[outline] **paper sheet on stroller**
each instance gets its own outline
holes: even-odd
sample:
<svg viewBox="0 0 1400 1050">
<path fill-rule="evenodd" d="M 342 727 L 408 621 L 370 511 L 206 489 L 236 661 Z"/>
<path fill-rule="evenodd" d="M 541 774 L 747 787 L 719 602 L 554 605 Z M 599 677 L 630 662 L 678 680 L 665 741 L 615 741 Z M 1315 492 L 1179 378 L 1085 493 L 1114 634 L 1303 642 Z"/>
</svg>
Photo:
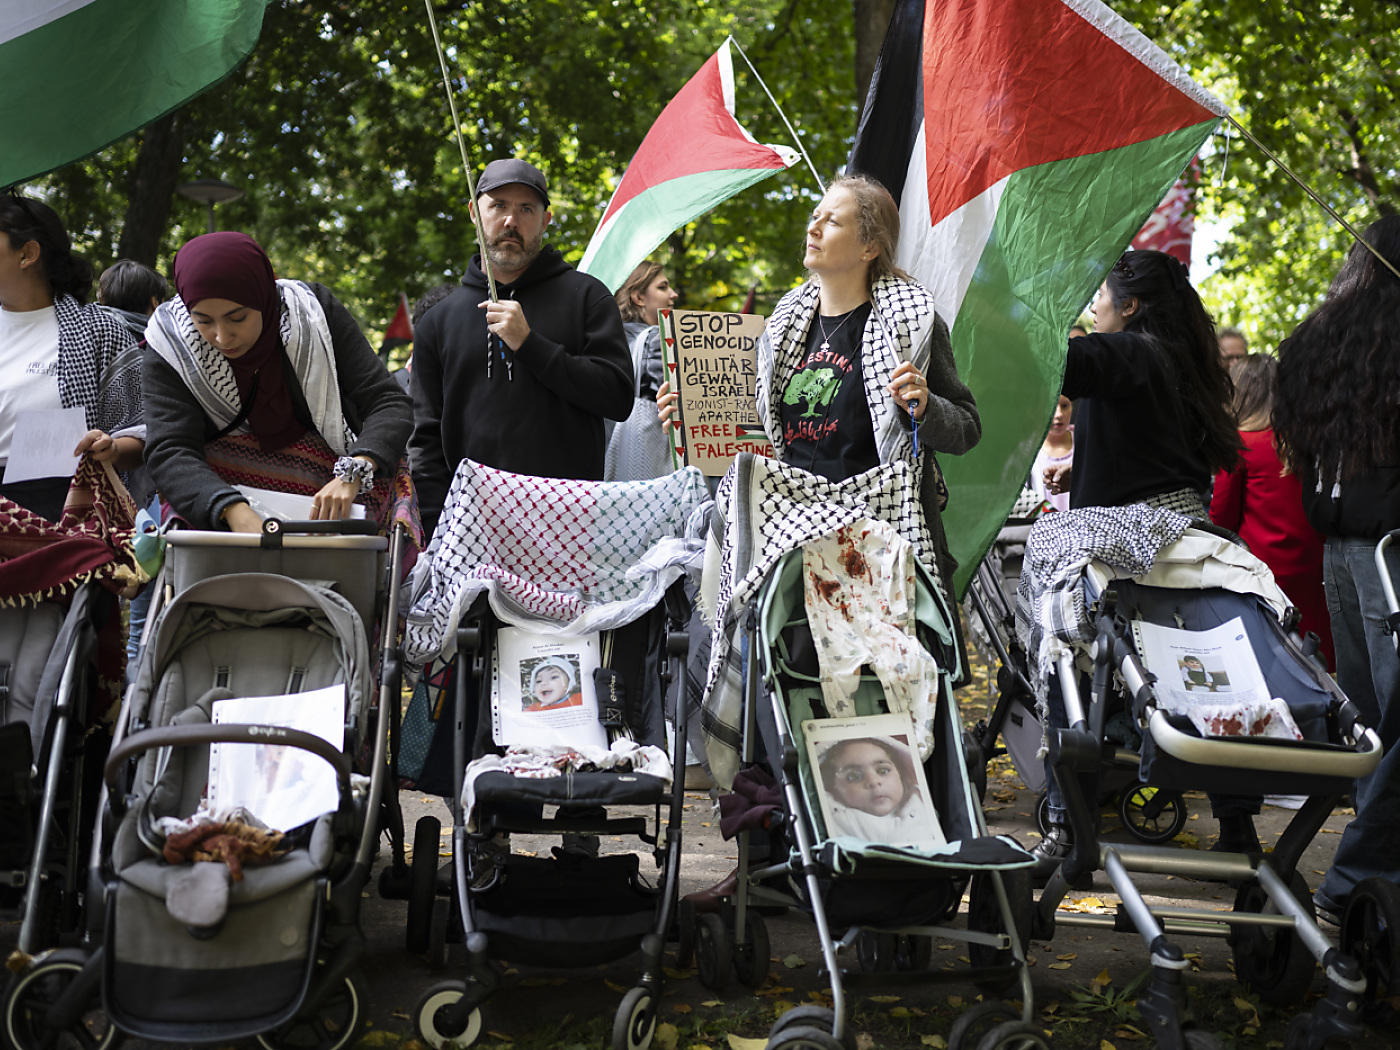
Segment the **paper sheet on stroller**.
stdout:
<svg viewBox="0 0 1400 1050">
<path fill-rule="evenodd" d="M 600 720 L 593 673 L 601 666 L 599 635 L 594 634 L 571 637 L 527 631 L 521 628 L 501 628 L 493 654 L 492 709 L 493 741 L 499 746 L 547 746 L 608 748 L 608 735 Z"/>
<path fill-rule="evenodd" d="M 70 478 L 74 476 L 79 457 L 73 455 L 72 451 L 88 431 L 84 408 L 75 408 L 24 411 L 16 414 L 11 445 L 5 467 L 5 479 L 8 483 L 49 478 Z"/>
<path fill-rule="evenodd" d="M 284 521 L 313 521 L 312 509 L 315 497 L 294 493 L 290 493 L 243 485 L 235 485 L 237 489 L 247 498 L 250 506 L 264 518 L 274 517 Z M 364 520 L 366 508 L 357 503 L 350 506 L 350 519 Z"/>
<path fill-rule="evenodd" d="M 337 807 L 339 798 L 334 769 L 323 759 L 307 751 L 284 744 L 215 743 L 210 748 L 208 811 L 218 813 L 242 806 L 270 828 L 289 831 Z M 245 724 L 275 726 L 302 731 L 320 737 L 340 750 L 344 741 L 346 690 L 341 684 L 305 692 L 270 696 L 226 698 L 213 702 L 212 720 L 216 724 Z"/>
<path fill-rule="evenodd" d="M 1160 710 L 1185 716 L 1204 737 L 1269 737 L 1300 741 L 1303 737 L 1284 700 L 1272 697 L 1249 641 L 1243 620 L 1238 617 L 1205 631 L 1190 631 L 1134 619 L 1133 633 L 1144 665 L 1157 679 L 1154 688 Z"/>
<path fill-rule="evenodd" d="M 899 713 L 806 720 L 801 723 L 814 785 L 828 839 L 854 839 L 862 843 L 935 851 L 947 842 L 936 813 L 923 766 L 914 747 L 913 716 L 907 711 Z"/>
</svg>

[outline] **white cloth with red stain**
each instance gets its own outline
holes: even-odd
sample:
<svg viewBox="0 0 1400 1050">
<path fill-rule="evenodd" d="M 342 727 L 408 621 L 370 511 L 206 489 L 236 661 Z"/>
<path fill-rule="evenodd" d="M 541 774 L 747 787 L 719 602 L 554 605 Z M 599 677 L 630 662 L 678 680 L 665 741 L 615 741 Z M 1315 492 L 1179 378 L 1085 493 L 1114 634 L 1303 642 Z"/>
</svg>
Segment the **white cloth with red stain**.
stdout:
<svg viewBox="0 0 1400 1050">
<path fill-rule="evenodd" d="M 938 665 L 915 637 L 915 552 L 913 546 L 886 523 L 865 517 L 806 544 L 803 550 L 804 604 L 818 654 L 822 691 L 829 718 L 858 715 L 854 702 L 863 667 L 869 667 L 883 686 L 889 712 L 912 712 L 920 757 L 927 760 L 933 749 L 932 727 L 938 688 Z"/>
</svg>

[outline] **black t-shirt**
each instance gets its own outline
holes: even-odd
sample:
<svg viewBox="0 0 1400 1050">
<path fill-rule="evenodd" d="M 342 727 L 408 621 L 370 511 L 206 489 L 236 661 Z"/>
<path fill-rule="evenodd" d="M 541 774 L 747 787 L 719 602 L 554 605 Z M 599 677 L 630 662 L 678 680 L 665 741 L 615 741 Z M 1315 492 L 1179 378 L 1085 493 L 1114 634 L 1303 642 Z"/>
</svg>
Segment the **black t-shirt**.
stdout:
<svg viewBox="0 0 1400 1050">
<path fill-rule="evenodd" d="M 1069 340 L 1062 394 L 1076 401 L 1073 469 L 1071 479 L 1071 507 L 1122 506 L 1181 489 L 1191 489 L 1204 495 L 1214 475 L 1200 448 L 1205 436 L 1181 389 L 1176 365 L 1168 350 L 1136 332 L 1096 333 Z"/>
<path fill-rule="evenodd" d="M 861 364 L 862 334 L 872 306 L 868 302 L 844 315 L 814 318 L 809 331 L 805 355 L 783 393 L 779 412 L 785 448 L 784 462 L 834 481 L 841 481 L 879 465 L 873 425 L 865 392 Z"/>
</svg>

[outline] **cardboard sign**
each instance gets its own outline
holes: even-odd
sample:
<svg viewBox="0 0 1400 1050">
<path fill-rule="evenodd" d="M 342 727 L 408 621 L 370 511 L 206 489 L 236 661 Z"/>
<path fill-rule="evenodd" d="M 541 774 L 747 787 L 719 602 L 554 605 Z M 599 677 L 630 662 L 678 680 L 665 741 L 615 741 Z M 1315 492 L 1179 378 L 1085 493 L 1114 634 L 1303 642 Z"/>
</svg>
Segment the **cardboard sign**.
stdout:
<svg viewBox="0 0 1400 1050">
<path fill-rule="evenodd" d="M 736 455 L 743 451 L 772 457 L 775 452 L 760 422 L 755 401 L 756 346 L 767 319 L 758 315 L 705 311 L 659 310 L 667 377 L 679 395 L 681 427 L 673 431 L 675 463 L 696 466 L 708 477 L 722 476 Z"/>
</svg>

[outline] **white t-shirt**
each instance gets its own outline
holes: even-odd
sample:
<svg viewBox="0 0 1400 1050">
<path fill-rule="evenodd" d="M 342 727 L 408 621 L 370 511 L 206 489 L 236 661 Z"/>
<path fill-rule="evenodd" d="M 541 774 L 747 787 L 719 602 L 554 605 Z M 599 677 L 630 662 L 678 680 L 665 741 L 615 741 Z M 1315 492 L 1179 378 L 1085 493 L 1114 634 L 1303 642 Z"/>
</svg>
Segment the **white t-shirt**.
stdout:
<svg viewBox="0 0 1400 1050">
<path fill-rule="evenodd" d="M 1048 501 L 1058 511 L 1069 511 L 1070 495 L 1068 491 L 1058 494 L 1050 494 L 1044 485 L 1043 474 L 1046 467 L 1061 464 L 1072 464 L 1073 456 L 1073 449 L 1062 455 L 1056 455 L 1049 453 L 1043 445 L 1035 458 L 1028 481 L 1030 486 L 1042 500 Z"/>
<path fill-rule="evenodd" d="M 7 463 L 16 419 L 20 412 L 36 410 L 54 410 L 62 408 L 58 384 L 58 349 L 59 331 L 55 306 L 50 306 L 39 310 L 15 312 L 0 308 L 0 465 Z"/>
</svg>

